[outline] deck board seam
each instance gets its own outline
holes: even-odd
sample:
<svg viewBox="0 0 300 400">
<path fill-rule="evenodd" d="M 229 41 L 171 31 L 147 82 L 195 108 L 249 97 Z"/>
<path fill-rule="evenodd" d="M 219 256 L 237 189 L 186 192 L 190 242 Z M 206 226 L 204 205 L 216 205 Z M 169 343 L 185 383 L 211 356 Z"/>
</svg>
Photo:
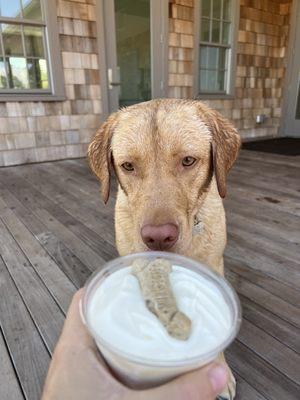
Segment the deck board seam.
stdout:
<svg viewBox="0 0 300 400">
<path fill-rule="evenodd" d="M 266 395 L 262 393 L 249 382 L 246 378 L 247 377 L 242 376 L 235 367 L 231 367 L 232 371 L 236 374 L 234 375 L 237 376 L 244 380 L 247 384 L 259 394 L 262 398 L 262 399 L 267 400 L 273 400 L 269 397 L 266 397 Z M 243 400 L 248 400 L 246 399 L 240 399 Z"/>
<path fill-rule="evenodd" d="M 24 399 L 26 400 L 27 397 L 22 386 L 20 378 L 18 373 L 16 367 L 13 356 L 12 355 L 5 336 L 3 329 L 2 323 L 0 317 L 0 335 L 2 336 L 5 347 L 6 347 L 7 353 L 11 362 L 12 367 L 15 374 L 16 380 L 20 389 Z M 1 253 L 0 255 L 0 259 L 5 266 L 8 272 L 9 274 L 9 272 L 6 265 L 4 260 L 3 259 Z M 15 283 L 14 281 L 14 285 L 16 286 Z M 22 298 L 23 304 L 24 302 Z"/>
<path fill-rule="evenodd" d="M 230 244 L 227 244 L 225 251 L 225 269 L 226 267 L 226 258 L 229 258 L 236 262 L 242 263 L 246 266 L 252 270 L 262 273 L 266 275 L 266 277 L 269 277 L 280 282 L 279 278 L 272 274 L 265 271 L 257 270 L 259 269 L 249 266 L 249 261 L 245 261 L 242 256 L 237 255 L 233 256 L 234 255 L 229 255 L 226 251 L 230 246 Z M 285 286 L 287 286 L 293 289 L 294 290 L 298 291 L 299 289 L 296 282 L 293 286 L 293 284 L 287 281 L 284 281 Z"/>
<path fill-rule="evenodd" d="M 283 321 L 293 326 L 294 328 L 299 329 L 299 326 L 296 325 L 278 315 L 273 313 L 273 312 L 266 308 L 261 304 L 255 301 L 249 297 L 247 297 L 244 293 L 243 296 L 247 298 L 247 299 L 251 301 L 255 304 L 272 314 Z M 240 294 L 237 289 L 238 294 L 240 295 Z"/>
<path fill-rule="evenodd" d="M 6 264 L 5 260 L 3 260 L 7 270 L 13 282 L 16 287 L 17 291 L 23 302 L 27 311 L 43 342 L 50 356 L 52 355 L 52 352 L 47 343 L 40 328 L 37 324 L 32 313 L 29 308 L 14 278 Z M 24 252 L 23 251 L 23 250 L 16 241 L 14 237 L 12 236 L 10 231 L 3 220 L 0 215 L 0 220 L 5 226 L 9 233 L 12 237 L 16 245 L 20 250 L 22 254 L 35 273 L 37 280 L 41 283 L 43 288 L 47 290 L 45 291 L 50 294 L 51 298 L 59 308 L 64 317 L 66 315 L 63 311 L 60 306 L 52 295 L 48 288 L 40 277 L 36 272 L 34 268 Z"/>
<path fill-rule="evenodd" d="M 272 295 L 284 301 L 284 302 L 293 306 L 297 306 L 298 305 L 293 302 L 287 301 L 285 298 L 281 297 L 269 290 L 264 286 L 256 282 L 255 283 L 249 279 L 249 278 L 238 272 L 229 266 L 226 266 L 226 262 L 226 258 L 232 258 L 232 257 L 227 256 L 225 259 L 225 272 L 226 274 L 226 270 L 237 275 L 241 278 L 250 283 L 262 289 Z M 268 274 L 262 273 L 264 274 L 266 278 L 270 278 L 276 280 L 276 282 L 281 283 L 279 280 Z M 296 290 L 294 291 L 299 291 L 299 297 L 300 295 L 300 291 L 296 288 L 290 286 L 285 283 L 282 284 L 288 288 L 290 288 Z"/>
<path fill-rule="evenodd" d="M 101 235 L 92 228 L 88 226 L 74 215 L 75 213 L 65 208 L 57 201 L 49 197 L 49 194 L 42 192 L 40 188 L 34 182 L 23 176 L 19 173 L 15 174 L 21 179 L 21 178 L 25 180 L 29 183 L 27 184 L 35 189 L 40 195 L 41 196 L 47 199 L 52 204 L 57 206 L 63 210 L 63 211 L 69 215 L 80 224 L 84 226 L 85 228 L 86 229 L 91 231 L 95 235 L 102 241 L 106 243 L 107 245 L 111 246 L 115 245 L 113 243 L 105 238 L 104 235 Z M 78 201 L 78 197 L 77 199 L 76 196 L 71 195 L 67 193 L 67 197 L 68 195 L 74 198 L 73 201 Z M 88 204 L 84 204 L 87 209 L 91 209 L 91 208 Z M 99 211 L 99 218 L 101 218 L 101 214 Z M 51 184 L 56 186 L 58 186 L 54 183 Z M 51 182 L 50 178 L 49 181 Z"/>
<path fill-rule="evenodd" d="M 19 220 L 31 234 L 33 237 L 40 245 L 52 260 L 66 277 L 75 287 L 79 288 L 68 276 L 65 272 L 56 261 L 54 257 L 40 240 L 40 238 L 35 235 L 32 231 L 30 227 L 25 222 L 22 218 L 19 217 L 19 216 L 13 209 L 9 208 L 16 216 Z M 22 206 L 40 222 L 43 227 L 47 228 L 47 227 L 44 222 L 35 215 L 30 209 L 26 208 L 26 206 L 22 204 Z M 71 254 L 73 254 L 71 250 L 67 247 L 67 245 L 63 242 L 56 236 L 54 232 L 51 232 L 59 242 L 62 242 L 64 246 L 68 249 Z M 7 189 L 10 193 L 12 196 L 16 198 L 16 200 L 19 201 L 14 195 L 14 194 L 9 191 L 9 189 Z M 84 264 L 87 269 L 92 273 L 94 271 L 92 271 Z M 46 229 L 47 232 L 50 229 Z M 7 207 L 9 207 L 8 204 Z"/>
<path fill-rule="evenodd" d="M 264 332 L 269 336 L 273 338 L 283 345 L 291 350 L 295 353 L 299 355 L 300 355 L 300 351 L 298 351 L 293 348 L 289 345 L 284 342 L 277 337 L 273 335 L 264 328 L 258 324 L 256 324 L 250 320 L 247 316 L 246 318 L 244 314 L 242 318 L 246 320 L 250 323 Z M 275 317 L 288 324 L 291 325 L 290 323 L 284 320 L 279 316 L 275 314 L 271 311 L 267 310 L 262 306 L 260 304 L 260 307 L 267 311 Z M 257 305 L 257 303 L 256 303 L 250 299 L 247 298 L 247 300 Z M 299 338 L 300 336 L 300 328 L 299 330 Z M 243 310 L 243 304 L 242 306 L 242 312 Z M 246 297 L 247 296 L 241 295 L 242 296 Z"/>
<path fill-rule="evenodd" d="M 280 315 L 276 314 L 267 308 L 262 305 L 264 304 L 259 303 L 246 295 L 247 294 L 241 294 L 249 300 L 253 302 L 255 304 L 267 311 L 271 313 L 283 321 L 293 326 L 294 328 L 299 329 L 299 326 L 298 326 L 290 321 L 284 318 Z M 240 291 L 237 289 L 235 289 L 239 295 L 241 295 Z M 232 285 L 230 278 L 229 281 Z M 249 281 L 247 281 L 251 283 L 253 282 Z M 271 293 L 270 293 L 270 294 L 274 295 Z"/>
<path fill-rule="evenodd" d="M 262 356 L 256 351 L 252 348 L 247 345 L 247 343 L 243 342 L 238 338 L 235 340 L 244 346 L 257 357 L 262 360 L 269 365 L 269 366 L 277 371 L 277 373 L 283 376 L 291 382 L 295 384 L 295 385 L 299 387 L 299 391 L 300 390 L 300 386 L 298 382 L 296 382 L 289 376 L 283 372 L 276 366 L 269 361 L 269 360 Z"/>
<path fill-rule="evenodd" d="M 32 268 L 39 280 L 43 287 L 47 289 L 47 291 L 51 296 L 51 297 L 55 302 L 65 317 L 66 313 L 62 308 L 58 301 L 53 294 L 38 272 L 35 267 L 29 259 L 27 255 L 22 247 L 18 242 L 13 235 L 11 231 L 3 219 L 1 215 L 0 214 L 0 219 L 5 226 L 8 231 L 13 239 L 15 243 L 21 251 L 24 257 Z M 25 226 L 26 227 L 20 219 L 16 216 L 21 224 Z M 57 266 L 56 262 L 55 263 Z"/>
<path fill-rule="evenodd" d="M 42 197 L 46 198 L 49 202 L 53 203 L 52 207 L 56 207 L 60 209 L 72 219 L 76 221 L 79 225 L 83 225 L 85 228 L 90 230 L 97 237 L 102 240 L 104 240 L 97 233 L 93 231 L 85 225 L 74 216 L 68 211 L 63 208 L 57 203 L 54 202 L 38 190 L 34 188 Z M 99 257 L 103 258 L 103 256 L 98 252 L 91 248 L 90 245 L 87 240 L 83 237 L 79 237 L 77 234 L 67 227 L 65 228 L 80 241 L 90 248 L 92 252 L 93 250 Z M 38 206 L 40 207 L 36 210 L 43 210 L 48 213 L 61 224 L 63 224 L 54 214 L 44 207 Z M 31 210 L 33 209 L 27 207 L 31 212 L 37 218 L 43 223 L 45 224 L 43 220 L 36 214 L 35 210 Z M 22 203 L 22 201 L 18 195 L 13 192 L 12 192 L 10 188 L 7 189 Z M 69 250 L 70 250 L 65 241 L 61 240 Z M 88 266 L 87 266 L 89 270 L 94 271 Z M 27 183 L 31 186 L 32 186 L 29 182 Z M 82 262 L 84 263 L 83 259 Z"/>
<path fill-rule="evenodd" d="M 13 209 L 8 206 L 10 210 L 14 211 L 14 212 L 27 229 L 27 230 L 31 232 L 32 236 L 39 242 L 44 249 L 58 266 L 73 283 L 76 287 L 80 286 L 76 286 L 75 282 L 72 281 L 65 272 L 56 261 L 53 255 L 52 254 L 40 239 L 37 235 L 35 235 L 22 216 L 20 218 L 19 213 L 19 211 L 16 211 L 15 208 Z M 43 221 L 38 218 L 32 211 L 23 204 L 20 201 L 9 189 L 3 189 L 7 191 L 11 197 L 15 199 L 16 202 L 20 203 L 21 207 L 23 207 L 26 211 L 27 209 L 28 214 L 33 216 L 39 223 L 42 226 L 46 227 L 46 232 L 50 231 L 49 230 Z M 51 233 L 57 240 L 60 243 L 73 255 L 76 257 L 75 255 L 59 237 L 51 231 Z M 86 269 L 91 273 L 93 272 L 89 269 L 87 265 L 83 264 Z"/>
</svg>

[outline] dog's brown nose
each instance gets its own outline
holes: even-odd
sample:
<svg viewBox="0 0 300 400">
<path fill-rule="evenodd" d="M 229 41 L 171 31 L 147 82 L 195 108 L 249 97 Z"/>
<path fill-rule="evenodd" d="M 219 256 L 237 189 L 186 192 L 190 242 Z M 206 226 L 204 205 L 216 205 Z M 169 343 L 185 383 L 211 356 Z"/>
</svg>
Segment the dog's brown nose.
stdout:
<svg viewBox="0 0 300 400">
<path fill-rule="evenodd" d="M 160 225 L 146 225 L 142 227 L 141 231 L 141 235 L 144 243 L 152 250 L 166 250 L 170 248 L 177 242 L 179 233 L 178 227 L 172 223 Z"/>
</svg>

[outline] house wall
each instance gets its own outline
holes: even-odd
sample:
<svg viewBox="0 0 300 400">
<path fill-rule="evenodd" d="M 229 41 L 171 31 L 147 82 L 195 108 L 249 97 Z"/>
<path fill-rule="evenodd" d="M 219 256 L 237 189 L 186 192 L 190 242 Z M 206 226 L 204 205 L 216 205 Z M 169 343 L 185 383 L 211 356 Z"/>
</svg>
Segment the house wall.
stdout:
<svg viewBox="0 0 300 400">
<path fill-rule="evenodd" d="M 243 139 L 258 137 L 278 136 L 281 115 L 283 90 L 287 50 L 290 14 L 292 0 L 240 0 L 240 15 L 238 35 L 237 58 L 237 66 L 235 82 L 235 91 L 233 99 L 204 101 L 212 107 L 219 110 L 225 116 L 233 120 Z M 186 98 L 193 97 L 194 29 L 194 0 L 170 0 L 169 9 L 169 97 L 182 97 Z M 257 114 L 264 114 L 268 117 L 263 124 L 256 124 L 255 119 Z"/>
<path fill-rule="evenodd" d="M 99 69 L 97 51 L 95 0 L 57 0 L 58 25 L 63 64 L 66 100 L 57 102 L 0 102 L 0 166 L 84 156 L 89 142 L 103 118 L 100 82 Z M 291 0 L 241 0 L 237 56 L 236 86 L 234 98 L 223 100 L 218 99 L 207 101 L 209 105 L 217 109 L 227 117 L 233 120 L 243 138 L 277 136 L 281 113 L 283 83 L 285 71 Z M 194 0 L 170 0 L 169 9 L 169 97 L 189 98 L 193 97 L 194 38 Z M 256 126 L 255 115 L 263 113 L 268 117 L 264 124 Z"/>
<path fill-rule="evenodd" d="M 58 23 L 66 96 L 66 100 L 57 102 L 0 102 L 0 165 L 10 165 L 83 156 L 86 152 L 87 145 L 100 123 L 100 115 L 102 111 L 99 71 L 97 52 L 95 0 L 57 0 L 57 7 Z"/>
</svg>

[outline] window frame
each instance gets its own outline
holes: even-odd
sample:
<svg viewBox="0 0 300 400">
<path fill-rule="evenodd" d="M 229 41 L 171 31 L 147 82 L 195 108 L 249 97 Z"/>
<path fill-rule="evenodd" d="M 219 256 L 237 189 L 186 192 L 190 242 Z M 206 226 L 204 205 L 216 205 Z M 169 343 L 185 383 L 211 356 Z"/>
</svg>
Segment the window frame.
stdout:
<svg viewBox="0 0 300 400">
<path fill-rule="evenodd" d="M 0 17 L 0 23 L 7 23 L 16 24 L 22 26 L 43 26 L 45 30 L 44 39 L 45 57 L 47 62 L 49 83 L 49 89 L 0 89 L 0 102 L 17 101 L 61 101 L 65 100 L 65 92 L 63 70 L 58 28 L 56 2 L 54 1 L 40 0 L 42 9 L 43 19 L 42 24 L 34 20 L 5 17 Z"/>
<path fill-rule="evenodd" d="M 201 10 L 201 2 L 206 0 L 195 0 L 194 15 L 194 46 L 195 44 L 194 53 L 194 83 L 193 92 L 195 98 L 200 99 L 230 99 L 234 98 L 235 81 L 236 73 L 237 53 L 238 31 L 239 24 L 240 4 L 240 0 L 232 1 L 232 25 L 229 42 L 230 50 L 228 61 L 228 78 L 226 93 L 200 93 L 199 76 L 200 68 L 199 57 L 201 40 L 200 39 Z M 206 44 L 210 46 L 223 47 L 228 47 L 210 43 Z"/>
</svg>

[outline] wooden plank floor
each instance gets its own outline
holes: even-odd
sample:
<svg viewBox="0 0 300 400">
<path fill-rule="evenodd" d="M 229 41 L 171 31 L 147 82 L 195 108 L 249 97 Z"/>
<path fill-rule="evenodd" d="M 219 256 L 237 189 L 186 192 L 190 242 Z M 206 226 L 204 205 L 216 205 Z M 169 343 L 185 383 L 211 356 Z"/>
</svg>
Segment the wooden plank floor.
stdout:
<svg viewBox="0 0 300 400">
<path fill-rule="evenodd" d="M 117 255 L 114 245 L 113 224 L 114 194 L 106 207 L 100 201 L 98 183 L 89 171 L 85 160 L 81 159 L 5 168 L 0 168 L 0 400 L 26 399 L 31 400 L 39 399 L 50 358 L 60 333 L 66 312 L 72 295 L 98 266 Z M 300 221 L 300 157 L 292 157 L 246 151 L 242 151 L 239 160 L 230 175 L 228 197 L 225 202 L 228 222 L 228 245 L 226 251 L 226 274 L 239 294 L 243 308 L 243 323 L 238 338 L 227 351 L 227 358 L 238 380 L 237 400 L 286 400 L 299 399 L 300 387 L 300 337 L 299 333 L 300 317 L 299 301 L 300 277 L 299 235 Z"/>
</svg>

